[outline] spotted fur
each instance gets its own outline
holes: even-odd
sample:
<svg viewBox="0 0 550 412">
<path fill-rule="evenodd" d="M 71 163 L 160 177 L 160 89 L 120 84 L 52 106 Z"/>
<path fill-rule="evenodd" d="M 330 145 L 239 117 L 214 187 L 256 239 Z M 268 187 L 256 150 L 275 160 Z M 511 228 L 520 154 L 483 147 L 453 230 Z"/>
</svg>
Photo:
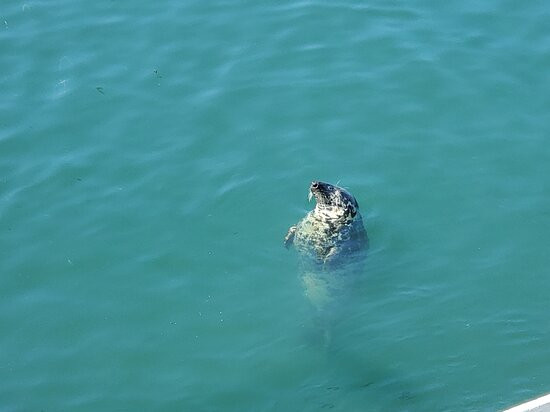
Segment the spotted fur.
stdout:
<svg viewBox="0 0 550 412">
<path fill-rule="evenodd" d="M 285 239 L 285 246 L 289 247 L 292 243 L 303 257 L 313 263 L 325 265 L 338 264 L 355 256 L 365 250 L 368 245 L 368 237 L 363 225 L 362 218 L 359 212 L 359 206 L 353 195 L 343 188 L 327 183 L 314 181 L 310 187 L 310 198 L 315 196 L 316 204 L 314 210 L 310 211 L 298 224 L 290 228 Z"/>
</svg>

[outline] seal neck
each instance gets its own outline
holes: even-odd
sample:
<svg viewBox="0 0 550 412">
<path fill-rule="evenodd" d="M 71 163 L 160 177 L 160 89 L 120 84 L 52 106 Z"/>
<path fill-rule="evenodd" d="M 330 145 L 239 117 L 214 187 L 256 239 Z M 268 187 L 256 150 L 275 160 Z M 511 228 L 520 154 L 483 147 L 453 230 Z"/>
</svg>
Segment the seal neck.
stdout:
<svg viewBox="0 0 550 412">
<path fill-rule="evenodd" d="M 336 206 L 317 203 L 314 210 L 314 214 L 321 220 L 345 223 L 349 222 L 353 220 L 354 216 L 349 213 L 347 209 L 341 208 Z"/>
</svg>

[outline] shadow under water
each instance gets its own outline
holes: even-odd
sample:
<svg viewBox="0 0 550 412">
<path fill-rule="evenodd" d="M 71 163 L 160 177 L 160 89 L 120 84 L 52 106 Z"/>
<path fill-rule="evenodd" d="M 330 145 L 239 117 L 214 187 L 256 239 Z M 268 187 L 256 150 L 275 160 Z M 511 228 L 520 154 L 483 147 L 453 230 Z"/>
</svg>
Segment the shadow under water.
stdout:
<svg viewBox="0 0 550 412">
<path fill-rule="evenodd" d="M 374 352 L 370 346 L 369 339 L 361 323 L 368 322 L 366 315 L 357 312 L 365 295 L 365 286 L 367 282 L 365 271 L 367 250 L 353 256 L 344 264 L 325 266 L 302 260 L 300 274 L 305 294 L 311 306 L 311 317 L 305 330 L 304 338 L 308 347 L 312 350 L 320 351 L 323 355 L 322 375 L 318 378 L 323 382 L 308 386 L 308 391 L 315 393 L 315 401 L 319 408 L 333 408 L 337 406 L 361 403 L 375 410 L 415 410 L 414 404 L 417 399 L 411 386 L 399 371 L 384 364 L 369 353 Z"/>
</svg>

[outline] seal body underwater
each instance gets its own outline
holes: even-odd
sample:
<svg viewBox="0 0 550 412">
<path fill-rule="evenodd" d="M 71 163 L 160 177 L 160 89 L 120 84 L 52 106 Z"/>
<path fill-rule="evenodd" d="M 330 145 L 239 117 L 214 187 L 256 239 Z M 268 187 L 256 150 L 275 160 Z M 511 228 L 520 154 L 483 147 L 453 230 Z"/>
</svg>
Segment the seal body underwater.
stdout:
<svg viewBox="0 0 550 412">
<path fill-rule="evenodd" d="M 358 204 L 354 196 L 345 189 L 325 182 L 313 181 L 310 186 L 309 199 L 315 196 L 316 206 L 303 219 L 289 229 L 284 241 L 286 248 L 293 244 L 300 256 L 302 269 L 301 274 L 306 294 L 315 307 L 323 309 L 336 298 L 346 291 L 357 272 L 361 271 L 368 247 L 368 236 L 364 227 Z"/>
</svg>

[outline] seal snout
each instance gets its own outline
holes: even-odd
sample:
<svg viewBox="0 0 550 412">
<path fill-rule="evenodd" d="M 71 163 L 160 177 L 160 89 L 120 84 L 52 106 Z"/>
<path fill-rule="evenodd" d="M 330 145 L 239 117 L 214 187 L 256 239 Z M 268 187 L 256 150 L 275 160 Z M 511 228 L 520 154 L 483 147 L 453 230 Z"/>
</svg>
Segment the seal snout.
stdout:
<svg viewBox="0 0 550 412">
<path fill-rule="evenodd" d="M 330 199 L 334 190 L 333 186 L 327 183 L 319 181 L 312 181 L 309 191 L 308 200 L 311 200 L 314 196 L 318 204 L 322 204 L 323 205 L 328 204 L 332 201 Z"/>
<path fill-rule="evenodd" d="M 310 186 L 310 191 L 317 193 L 326 194 L 330 193 L 334 189 L 333 186 L 327 183 L 319 181 L 312 181 L 311 185 Z"/>
<path fill-rule="evenodd" d="M 314 191 L 315 192 L 318 190 L 319 186 L 319 182 L 317 181 L 312 181 L 312 183 L 311 183 L 308 195 L 308 202 L 309 200 L 310 202 L 314 195 Z"/>
</svg>

